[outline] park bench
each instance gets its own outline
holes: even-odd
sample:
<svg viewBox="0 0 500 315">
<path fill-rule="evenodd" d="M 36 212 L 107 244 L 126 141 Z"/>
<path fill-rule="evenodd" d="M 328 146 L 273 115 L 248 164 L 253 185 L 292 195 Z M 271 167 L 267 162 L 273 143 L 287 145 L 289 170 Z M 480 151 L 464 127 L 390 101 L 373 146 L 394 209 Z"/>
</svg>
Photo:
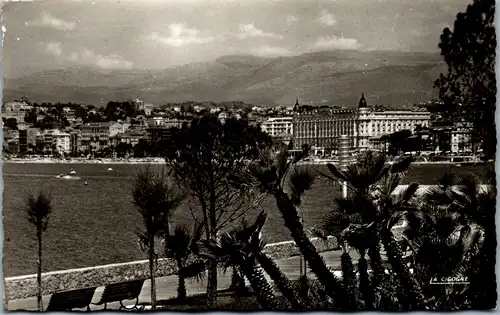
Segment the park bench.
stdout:
<svg viewBox="0 0 500 315">
<path fill-rule="evenodd" d="M 104 309 L 105 311 L 108 303 L 115 302 L 119 301 L 121 306 L 119 310 L 125 309 L 130 310 L 139 310 L 138 305 L 139 295 L 142 289 L 145 279 L 137 280 L 125 282 L 106 285 L 101 298 L 99 302 L 92 304 L 96 305 L 100 305 L 104 304 Z M 123 305 L 123 300 L 132 300 L 135 299 L 135 303 L 132 307 Z"/>
<path fill-rule="evenodd" d="M 46 311 L 69 311 L 75 308 L 87 308 L 87 311 L 91 311 L 89 306 L 91 303 L 96 287 L 82 289 L 65 291 L 54 293 L 51 297 Z"/>
</svg>

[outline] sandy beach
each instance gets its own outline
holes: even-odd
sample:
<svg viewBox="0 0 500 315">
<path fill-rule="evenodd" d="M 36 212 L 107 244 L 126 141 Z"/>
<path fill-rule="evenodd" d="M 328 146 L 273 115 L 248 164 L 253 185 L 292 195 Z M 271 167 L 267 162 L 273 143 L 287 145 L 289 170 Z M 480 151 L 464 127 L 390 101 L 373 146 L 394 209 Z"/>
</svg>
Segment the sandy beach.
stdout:
<svg viewBox="0 0 500 315">
<path fill-rule="evenodd" d="M 13 158 L 11 159 L 2 159 L 2 163 L 29 164 L 163 164 L 165 160 L 162 158 L 145 158 L 115 159 L 65 159 L 43 158 L 26 159 L 18 158 Z"/>
<path fill-rule="evenodd" d="M 1 163 L 26 164 L 162 164 L 166 161 L 162 158 L 155 157 L 157 158 L 139 158 L 117 159 L 108 159 L 104 158 L 96 159 L 76 159 L 78 158 L 68 159 L 42 158 L 33 158 L 29 159 L 17 158 L 12 158 L 8 159 L 2 158 Z M 424 162 L 421 161 L 417 162 L 413 162 L 412 165 L 447 165 L 454 164 L 458 165 L 467 164 L 483 164 L 492 162 L 490 161 L 476 161 L 456 162 L 446 161 Z M 325 160 L 318 160 L 299 162 L 299 164 L 306 165 L 325 165 L 330 163 L 337 164 L 338 160 L 323 159 Z"/>
</svg>

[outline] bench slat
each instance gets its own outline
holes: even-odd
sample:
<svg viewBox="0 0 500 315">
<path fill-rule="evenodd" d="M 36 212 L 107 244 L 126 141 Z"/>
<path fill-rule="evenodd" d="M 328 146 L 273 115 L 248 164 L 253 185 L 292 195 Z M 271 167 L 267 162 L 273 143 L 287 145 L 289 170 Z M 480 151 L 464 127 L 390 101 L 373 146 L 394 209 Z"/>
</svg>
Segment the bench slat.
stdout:
<svg viewBox="0 0 500 315">
<path fill-rule="evenodd" d="M 127 282 L 111 284 L 107 285 L 104 290 L 103 294 L 100 300 L 96 305 L 101 305 L 107 303 L 116 302 L 126 300 L 130 300 L 138 298 L 143 286 L 143 283 L 146 281 L 143 279 L 141 280 L 136 280 Z"/>
<path fill-rule="evenodd" d="M 52 294 L 46 311 L 67 311 L 71 310 L 75 308 L 81 308 L 88 307 L 91 303 L 96 287 L 91 287 L 93 288 L 89 288 L 74 290 L 59 292 Z"/>
</svg>

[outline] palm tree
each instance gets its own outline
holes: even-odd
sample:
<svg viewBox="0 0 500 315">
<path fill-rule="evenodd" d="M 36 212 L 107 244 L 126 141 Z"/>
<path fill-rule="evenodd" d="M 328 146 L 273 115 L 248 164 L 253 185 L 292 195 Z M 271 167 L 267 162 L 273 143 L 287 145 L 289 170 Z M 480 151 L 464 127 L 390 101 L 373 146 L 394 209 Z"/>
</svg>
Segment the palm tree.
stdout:
<svg viewBox="0 0 500 315">
<path fill-rule="evenodd" d="M 133 202 L 142 217 L 144 230 L 137 233 L 140 241 L 148 250 L 149 265 L 151 282 L 151 296 L 152 310 L 156 309 L 156 294 L 155 275 L 157 254 L 155 250 L 155 240 L 163 232 L 168 230 L 168 222 L 174 211 L 179 205 L 184 197 L 177 192 L 168 180 L 163 171 L 155 171 L 149 166 L 136 173 L 134 185 L 132 192 L 133 198 Z"/>
<path fill-rule="evenodd" d="M 373 287 L 377 287 L 384 276 L 384 268 L 382 267 L 379 246 L 379 240 L 382 242 L 387 253 L 388 259 L 392 266 L 397 277 L 402 285 L 404 295 L 408 303 L 407 307 L 421 309 L 425 303 L 421 287 L 411 275 L 408 267 L 403 259 L 404 255 L 398 243 L 394 240 L 391 230 L 391 220 L 395 212 L 403 211 L 419 186 L 414 183 L 394 197 L 393 193 L 401 182 L 406 171 L 412 162 L 412 158 L 405 158 L 398 161 L 391 166 L 386 163 L 385 155 L 377 155 L 369 151 L 359 158 L 357 162 L 347 166 L 345 170 L 341 170 L 332 164 L 328 164 L 328 168 L 334 177 L 322 174 L 333 181 L 345 181 L 351 191 L 349 198 L 340 198 L 336 199 L 337 207 L 324 225 L 326 230 L 341 230 L 347 227 L 352 223 L 362 224 L 366 226 L 371 226 L 373 230 L 371 234 L 372 238 L 366 240 L 370 245 L 368 252 L 371 259 L 372 268 L 374 272 Z M 344 213 L 338 215 L 339 210 Z M 339 222 L 338 217 L 344 219 Z"/>
<path fill-rule="evenodd" d="M 184 301 L 187 295 L 186 293 L 185 280 L 187 278 L 198 276 L 206 269 L 205 263 L 200 260 L 195 260 L 189 263 L 188 260 L 194 253 L 196 249 L 195 246 L 200 239 L 202 234 L 203 225 L 197 225 L 191 230 L 184 225 L 177 225 L 171 234 L 165 234 L 165 253 L 166 257 L 173 258 L 177 264 L 178 272 L 178 301 Z"/>
<path fill-rule="evenodd" d="M 302 159 L 308 155 L 308 147 L 304 148 L 303 152 L 294 158 L 289 157 L 288 148 L 283 146 L 281 151 L 275 159 L 269 150 L 264 151 L 259 162 L 251 165 L 250 168 L 251 175 L 261 188 L 274 196 L 279 210 L 286 226 L 290 231 L 293 239 L 308 263 L 312 271 L 325 288 L 330 296 L 339 302 L 339 306 L 342 308 L 342 303 L 346 302 L 345 294 L 338 280 L 330 270 L 323 259 L 307 236 L 295 205 L 291 196 L 284 191 L 284 182 L 287 176 L 300 176 L 304 181 L 290 180 L 291 185 L 300 181 L 300 187 L 295 187 L 291 189 L 296 198 L 304 193 L 306 189 L 310 187 L 314 177 L 311 173 L 307 178 L 303 173 L 293 172 L 293 167 Z"/>
<path fill-rule="evenodd" d="M 41 277 L 42 269 L 42 234 L 47 228 L 49 216 L 52 211 L 52 199 L 50 195 L 42 190 L 41 190 L 36 197 L 34 194 L 28 194 L 26 198 L 26 203 L 27 217 L 28 221 L 36 227 L 36 234 L 38 245 L 37 274 L 37 289 L 38 287 L 37 295 L 38 311 L 43 312 L 42 293 L 42 281 Z"/>
<path fill-rule="evenodd" d="M 302 197 L 303 193 L 311 188 L 313 181 L 313 176 L 310 170 L 305 166 L 298 166 L 294 169 L 293 176 L 289 176 L 289 188 L 291 191 L 291 197 L 292 201 L 299 212 L 301 217 L 300 219 L 303 225 L 303 211 L 299 210 L 302 203 Z M 307 263 L 301 255 L 300 260 L 300 265 L 301 269 L 300 274 L 305 276 L 307 272 Z"/>
</svg>

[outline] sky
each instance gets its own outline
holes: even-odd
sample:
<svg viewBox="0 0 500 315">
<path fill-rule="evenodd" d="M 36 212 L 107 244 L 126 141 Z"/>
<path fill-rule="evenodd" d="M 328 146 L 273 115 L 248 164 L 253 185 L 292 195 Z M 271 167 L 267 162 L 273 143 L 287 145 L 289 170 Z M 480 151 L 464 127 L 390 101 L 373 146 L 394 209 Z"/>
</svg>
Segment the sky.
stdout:
<svg viewBox="0 0 500 315">
<path fill-rule="evenodd" d="M 2 28 L 6 33 L 3 44 L 3 71 L 5 77 L 16 77 L 39 71 L 79 66 L 89 66 L 105 70 L 150 69 L 161 69 L 193 62 L 210 61 L 224 55 L 249 54 L 265 57 L 291 56 L 309 52 L 329 50 L 389 50 L 419 52 L 438 52 L 439 37 L 444 27 L 451 27 L 458 12 L 463 12 L 472 0 L 223 0 L 108 0 L 78 0 L 50 1 L 4 1 L 2 12 Z"/>
</svg>

